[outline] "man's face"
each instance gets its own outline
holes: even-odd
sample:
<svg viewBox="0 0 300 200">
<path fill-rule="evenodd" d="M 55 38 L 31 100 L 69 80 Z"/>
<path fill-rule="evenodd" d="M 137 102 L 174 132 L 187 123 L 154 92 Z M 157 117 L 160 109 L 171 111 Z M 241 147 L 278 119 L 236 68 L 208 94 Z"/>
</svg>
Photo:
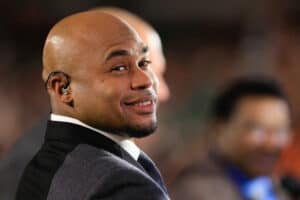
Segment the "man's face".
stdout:
<svg viewBox="0 0 300 200">
<path fill-rule="evenodd" d="M 289 130 L 290 124 L 290 115 L 287 103 L 282 100 L 273 97 L 255 96 L 251 96 L 247 97 L 243 97 L 238 103 L 230 119 L 224 124 L 220 134 L 218 140 L 224 155 L 231 161 L 243 170 L 248 175 L 252 177 L 264 175 L 270 175 L 282 149 L 288 143 L 290 136 Z"/>
<path fill-rule="evenodd" d="M 155 130 L 157 123 L 156 117 L 157 97 L 157 85 L 155 75 L 151 70 L 150 61 L 148 58 L 148 49 L 135 34 L 120 31 L 116 31 L 117 34 L 101 34 L 102 42 L 98 41 L 96 36 L 94 43 L 82 53 L 79 69 L 72 78 L 71 86 L 74 96 L 74 106 L 80 120 L 92 126 L 115 134 L 128 135 L 134 137 L 142 137 L 151 133 Z"/>
</svg>

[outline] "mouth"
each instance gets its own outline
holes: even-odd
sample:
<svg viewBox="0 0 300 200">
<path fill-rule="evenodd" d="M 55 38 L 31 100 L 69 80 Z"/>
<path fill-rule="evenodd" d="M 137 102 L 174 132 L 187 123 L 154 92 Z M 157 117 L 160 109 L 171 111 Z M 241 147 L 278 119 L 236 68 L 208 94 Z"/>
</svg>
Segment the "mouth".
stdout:
<svg viewBox="0 0 300 200">
<path fill-rule="evenodd" d="M 123 104 L 128 108 L 131 109 L 137 113 L 140 114 L 151 114 L 155 112 L 156 108 L 156 103 L 157 101 L 155 97 L 154 96 L 150 96 L 148 97 L 144 97 L 135 99 L 133 100 L 127 101 Z"/>
<path fill-rule="evenodd" d="M 257 167 L 265 171 L 271 171 L 274 167 L 277 161 L 278 161 L 278 157 L 280 156 L 276 155 L 278 156 L 271 154 L 272 155 L 268 154 L 265 154 L 261 153 L 264 155 L 257 155 L 254 160 L 256 161 L 252 163 L 259 163 L 259 165 L 257 165 Z"/>
<path fill-rule="evenodd" d="M 271 155 L 267 156 L 266 155 L 262 156 L 259 156 L 257 160 L 262 164 L 268 165 L 272 165 L 278 160 L 278 156 Z"/>
</svg>

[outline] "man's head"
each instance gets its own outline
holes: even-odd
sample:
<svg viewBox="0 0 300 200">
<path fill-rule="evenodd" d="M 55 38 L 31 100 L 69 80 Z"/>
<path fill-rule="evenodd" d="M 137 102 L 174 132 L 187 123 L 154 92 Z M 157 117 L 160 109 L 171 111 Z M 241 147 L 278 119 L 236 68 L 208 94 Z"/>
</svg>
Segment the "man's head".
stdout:
<svg viewBox="0 0 300 200">
<path fill-rule="evenodd" d="M 288 143 L 290 136 L 290 110 L 287 98 L 282 90 L 275 81 L 266 79 L 242 79 L 236 81 L 229 87 L 216 99 L 213 110 L 214 116 L 218 124 L 217 135 L 217 141 L 218 149 L 223 157 L 239 167 L 248 175 L 252 177 L 264 175 L 270 175 L 282 149 Z"/>
<path fill-rule="evenodd" d="M 56 24 L 51 30 L 45 43 L 43 55 L 43 80 L 45 81 L 51 101 L 51 106 L 54 113 L 70 116 L 78 119 L 94 127 L 116 134 L 128 135 L 135 137 L 141 137 L 152 133 L 156 127 L 157 82 L 154 74 L 151 69 L 148 53 L 148 48 L 142 41 L 133 29 L 121 20 L 106 13 L 93 10 L 80 13 L 67 17 Z"/>
<path fill-rule="evenodd" d="M 126 10 L 114 7 L 103 7 L 95 9 L 97 10 L 108 13 L 114 16 L 126 21 L 128 24 L 134 28 L 141 38 L 143 42 L 147 44 L 149 48 L 149 57 L 151 61 L 151 66 L 158 79 L 159 83 L 158 96 L 158 101 L 161 103 L 166 101 L 169 99 L 170 93 L 168 86 L 165 80 L 164 75 L 166 68 L 166 63 L 162 48 L 161 40 L 156 30 L 148 23 L 136 15 Z"/>
</svg>

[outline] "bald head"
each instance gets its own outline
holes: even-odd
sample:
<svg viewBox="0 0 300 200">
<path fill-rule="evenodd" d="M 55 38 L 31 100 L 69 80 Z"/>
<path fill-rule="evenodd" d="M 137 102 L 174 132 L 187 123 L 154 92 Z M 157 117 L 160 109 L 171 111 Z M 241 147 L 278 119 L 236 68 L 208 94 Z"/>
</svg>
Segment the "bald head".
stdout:
<svg viewBox="0 0 300 200">
<path fill-rule="evenodd" d="M 169 89 L 164 77 L 164 75 L 166 68 L 166 63 L 162 48 L 161 40 L 159 35 L 155 29 L 147 22 L 141 18 L 134 14 L 126 10 L 120 8 L 114 7 L 102 7 L 95 9 L 101 12 L 105 12 L 112 15 L 117 17 L 127 22 L 131 26 L 132 26 L 141 38 L 143 42 L 147 44 L 150 50 L 150 59 L 152 63 L 151 65 L 153 70 L 158 78 L 159 82 L 158 98 L 160 102 L 164 102 L 168 100 L 170 95 Z"/>
<path fill-rule="evenodd" d="M 118 18 L 106 13 L 94 10 L 73 15 L 62 20 L 55 25 L 51 30 L 47 38 L 44 49 L 43 60 L 43 78 L 47 84 L 47 90 L 50 96 L 50 102 L 53 113 L 67 116 L 75 118 L 91 126 L 111 133 L 133 137 L 143 137 L 153 132 L 156 127 L 157 80 L 150 66 L 148 48 L 133 29 L 125 22 Z"/>
<path fill-rule="evenodd" d="M 88 57 L 89 53 L 104 45 L 110 43 L 117 43 L 121 42 L 119 38 L 124 39 L 122 36 L 128 37 L 126 39 L 139 40 L 137 35 L 128 25 L 117 18 L 107 13 L 96 11 L 88 11 L 69 16 L 63 19 L 54 26 L 49 33 L 44 46 L 43 57 L 43 80 L 46 81 L 50 73 L 54 71 L 62 71 L 70 75 L 79 69 L 88 66 L 83 66 L 85 59 L 89 59 Z"/>
<path fill-rule="evenodd" d="M 156 35 L 156 36 L 159 41 L 157 44 L 160 46 L 159 48 L 161 48 L 161 45 L 160 39 L 158 34 L 154 28 L 147 22 L 141 18 L 134 14 L 124 9 L 119 8 L 115 7 L 100 7 L 102 8 L 97 8 L 96 10 L 110 14 L 124 20 L 133 27 L 144 41 L 148 41 L 148 37 L 149 33 Z"/>
</svg>

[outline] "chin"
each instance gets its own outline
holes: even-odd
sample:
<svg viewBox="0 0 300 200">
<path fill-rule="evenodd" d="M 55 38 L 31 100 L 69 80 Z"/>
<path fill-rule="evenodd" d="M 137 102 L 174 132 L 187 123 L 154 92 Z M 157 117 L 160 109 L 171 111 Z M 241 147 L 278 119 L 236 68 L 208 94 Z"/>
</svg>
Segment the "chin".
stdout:
<svg viewBox="0 0 300 200">
<path fill-rule="evenodd" d="M 256 169 L 251 171 L 253 172 L 249 175 L 252 177 L 267 176 L 271 176 L 272 174 L 272 170 L 268 169 Z"/>
<path fill-rule="evenodd" d="M 155 131 L 157 128 L 157 124 L 156 122 L 148 125 L 136 125 L 128 126 L 125 130 L 124 132 L 126 132 L 128 136 L 136 138 L 142 138 L 150 135 L 155 132 Z"/>
</svg>

